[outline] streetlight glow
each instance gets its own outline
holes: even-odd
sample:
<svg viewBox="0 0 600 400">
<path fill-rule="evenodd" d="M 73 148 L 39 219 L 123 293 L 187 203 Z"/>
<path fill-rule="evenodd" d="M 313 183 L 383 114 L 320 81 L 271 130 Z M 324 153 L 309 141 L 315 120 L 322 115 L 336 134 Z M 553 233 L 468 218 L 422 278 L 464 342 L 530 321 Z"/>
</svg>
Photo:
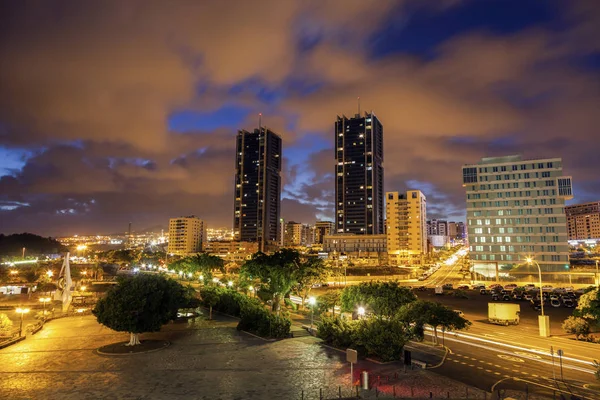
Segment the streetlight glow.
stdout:
<svg viewBox="0 0 600 400">
<path fill-rule="evenodd" d="M 15 311 L 19 314 L 24 314 L 29 313 L 30 309 L 29 308 L 25 308 L 17 307 Z"/>
<path fill-rule="evenodd" d="M 81 244 L 83 245 L 79 245 L 75 248 L 77 249 L 75 250 L 82 251 L 87 249 L 87 245 L 85 245 Z"/>
<path fill-rule="evenodd" d="M 315 305 L 316 303 L 316 298 L 311 296 L 310 298 L 309 296 L 308 303 L 311 305 Z"/>
<path fill-rule="evenodd" d="M 233 281 L 228 281 L 228 286 L 231 287 L 233 286 Z"/>
<path fill-rule="evenodd" d="M 48 270 L 46 273 L 46 274 L 48 277 L 52 277 L 53 276 L 53 272 L 52 270 Z"/>
<path fill-rule="evenodd" d="M 81 291 L 85 291 L 86 290 L 86 286 L 81 286 L 80 289 Z"/>
<path fill-rule="evenodd" d="M 363 307 L 358 307 L 357 311 L 358 315 L 363 316 L 365 313 L 365 308 Z"/>
</svg>

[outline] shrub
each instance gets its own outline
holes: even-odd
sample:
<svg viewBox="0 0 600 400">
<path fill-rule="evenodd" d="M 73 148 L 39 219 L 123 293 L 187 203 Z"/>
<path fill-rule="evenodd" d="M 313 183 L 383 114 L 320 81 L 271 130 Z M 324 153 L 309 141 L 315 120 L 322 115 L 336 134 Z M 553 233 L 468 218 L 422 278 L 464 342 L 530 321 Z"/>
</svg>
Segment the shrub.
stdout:
<svg viewBox="0 0 600 400">
<path fill-rule="evenodd" d="M 11 321 L 7 315 L 2 313 L 1 315 L 0 313 L 0 336 L 3 335 L 8 335 L 10 332 L 13 326 L 13 322 Z"/>
<path fill-rule="evenodd" d="M 358 326 L 357 334 L 355 336 L 358 347 L 364 347 L 368 355 L 374 356 L 385 362 L 397 360 L 401 358 L 404 346 L 408 340 L 408 336 L 403 325 L 397 319 L 386 320 L 375 318 L 362 321 Z"/>
<path fill-rule="evenodd" d="M 571 316 L 565 320 L 562 325 L 563 330 L 568 333 L 575 334 L 577 340 L 579 340 L 580 336 L 586 337 L 590 332 L 590 326 L 588 322 L 584 319 L 580 317 Z"/>
<path fill-rule="evenodd" d="M 286 307 L 290 308 L 294 311 L 296 311 L 298 308 L 297 304 L 296 304 L 290 300 L 292 299 L 286 298 L 284 300 Z"/>
<path fill-rule="evenodd" d="M 289 337 L 291 323 L 290 319 L 284 316 L 278 316 L 273 314 L 269 311 L 259 302 L 249 298 L 248 301 L 243 302 L 241 306 L 240 321 L 237 327 L 238 330 L 244 330 L 264 337 L 281 338 Z"/>
<path fill-rule="evenodd" d="M 322 339 L 327 343 L 335 347 L 344 348 L 352 346 L 355 342 L 356 326 L 359 321 L 352 321 L 335 317 L 324 316 L 317 324 L 318 331 L 317 332 L 317 336 Z"/>
</svg>

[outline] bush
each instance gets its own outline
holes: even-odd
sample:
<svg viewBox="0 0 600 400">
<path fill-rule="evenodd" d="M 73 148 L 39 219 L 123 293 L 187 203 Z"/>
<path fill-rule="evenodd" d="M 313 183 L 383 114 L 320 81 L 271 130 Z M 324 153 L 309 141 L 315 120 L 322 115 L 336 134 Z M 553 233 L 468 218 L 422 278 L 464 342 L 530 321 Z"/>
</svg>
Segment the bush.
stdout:
<svg viewBox="0 0 600 400">
<path fill-rule="evenodd" d="M 358 321 L 352 321 L 335 317 L 324 316 L 317 324 L 317 337 L 321 338 L 327 343 L 335 347 L 342 348 L 346 348 L 352 346 L 355 342 L 355 337 Z"/>
<path fill-rule="evenodd" d="M 285 338 L 289 337 L 291 325 L 290 319 L 286 317 L 274 315 L 261 304 L 257 301 L 248 299 L 250 300 L 241 304 L 241 310 L 240 321 L 237 327 L 238 330 L 244 330 L 264 337 L 281 338 Z"/>
<path fill-rule="evenodd" d="M 290 308 L 294 311 L 297 311 L 298 307 L 296 303 L 292 302 L 291 299 L 285 297 L 284 302 L 286 306 L 286 307 Z"/>
<path fill-rule="evenodd" d="M 2 313 L 1 315 L 0 313 L 0 336 L 7 335 L 11 332 L 13 326 L 13 322 L 11 321 L 7 315 Z"/>
<path fill-rule="evenodd" d="M 590 326 L 588 322 L 584 319 L 580 317 L 571 316 L 565 320 L 562 325 L 563 330 L 568 333 L 575 334 L 578 341 L 580 336 L 586 337 L 590 332 Z"/>
<path fill-rule="evenodd" d="M 360 322 L 356 336 L 357 344 L 365 349 L 368 355 L 374 356 L 385 362 L 397 360 L 401 358 L 404 346 L 408 340 L 408 336 L 405 331 L 403 325 L 396 319 L 390 320 L 386 320 L 375 318 Z"/>
<path fill-rule="evenodd" d="M 212 305 L 214 310 L 233 316 L 240 317 L 241 313 L 241 304 L 249 300 L 248 297 L 233 290 L 219 287 L 209 286 L 205 286 L 199 291 L 202 298 L 201 302 L 205 307 L 210 307 L 215 295 L 217 300 Z"/>
</svg>

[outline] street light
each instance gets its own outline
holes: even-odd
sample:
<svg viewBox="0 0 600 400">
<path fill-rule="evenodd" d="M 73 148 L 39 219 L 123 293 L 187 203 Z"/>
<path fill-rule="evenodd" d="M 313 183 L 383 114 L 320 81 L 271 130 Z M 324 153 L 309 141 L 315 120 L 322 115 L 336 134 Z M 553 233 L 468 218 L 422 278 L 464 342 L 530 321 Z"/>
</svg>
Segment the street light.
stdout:
<svg viewBox="0 0 600 400">
<path fill-rule="evenodd" d="M 544 304 L 542 284 L 542 278 L 541 269 L 538 262 L 531 257 L 527 257 L 526 260 L 527 264 L 530 265 L 535 264 L 538 269 L 539 276 L 540 296 L 541 314 L 538 319 L 539 324 L 540 336 L 547 337 L 549 329 L 549 317 L 544 315 Z"/>
<path fill-rule="evenodd" d="M 12 274 L 13 276 L 18 274 L 19 273 L 18 270 L 11 270 L 10 272 L 11 276 Z"/>
<path fill-rule="evenodd" d="M 233 283 L 234 285 L 233 281 L 228 281 L 228 285 L 229 287 L 233 287 Z"/>
<path fill-rule="evenodd" d="M 22 335 L 23 320 L 23 316 L 24 314 L 29 313 L 30 309 L 28 308 L 23 308 L 19 307 L 15 310 L 19 315 L 20 313 L 20 320 L 19 337 L 23 336 Z"/>
<path fill-rule="evenodd" d="M 53 275 L 53 271 L 52 270 L 48 270 L 46 273 L 46 274 L 50 279 Z"/>
<path fill-rule="evenodd" d="M 362 307 L 358 307 L 357 312 L 359 316 L 359 317 L 363 317 L 365 313 L 365 308 L 361 306 Z"/>
<path fill-rule="evenodd" d="M 81 292 L 86 292 L 84 291 L 88 288 L 85 286 L 81 286 L 80 289 Z"/>
<path fill-rule="evenodd" d="M 46 303 L 47 303 L 51 301 L 51 298 L 49 297 L 43 297 L 45 298 L 40 298 L 39 301 L 43 303 L 43 314 L 45 317 L 46 313 Z"/>
<path fill-rule="evenodd" d="M 311 305 L 311 323 L 310 327 L 311 331 L 313 327 L 314 315 L 314 306 L 316 303 L 316 298 L 311 296 L 308 300 L 309 305 Z"/>
</svg>

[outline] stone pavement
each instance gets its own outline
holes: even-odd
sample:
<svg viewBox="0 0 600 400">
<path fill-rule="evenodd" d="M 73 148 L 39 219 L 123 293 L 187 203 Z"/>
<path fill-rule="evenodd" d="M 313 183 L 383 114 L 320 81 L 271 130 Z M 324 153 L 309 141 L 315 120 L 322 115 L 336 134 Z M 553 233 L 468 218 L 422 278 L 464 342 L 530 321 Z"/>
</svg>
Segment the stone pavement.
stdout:
<svg viewBox="0 0 600 400">
<path fill-rule="evenodd" d="M 299 399 L 318 399 L 322 389 L 324 398 L 338 398 L 338 386 L 344 387 L 343 396 L 349 395 L 349 367 L 343 354 L 319 345 L 319 340 L 312 337 L 305 337 L 271 342 L 236 331 L 237 320 L 218 315 L 218 321 L 208 321 L 201 317 L 179 323 L 169 324 L 160 333 L 144 334 L 141 338 L 166 339 L 172 342 L 171 346 L 158 352 L 128 356 L 107 357 L 96 354 L 95 349 L 106 344 L 128 340 L 128 334 L 114 332 L 96 323 L 93 315 L 60 319 L 48 323 L 40 332 L 24 341 L 4 349 L 0 350 L 0 399 L 171 399 L 175 398 L 198 399 Z M 435 397 L 441 398 L 450 383 L 464 393 L 464 386 L 429 372 L 423 371 L 404 374 L 415 388 L 435 387 Z M 356 377 L 361 368 L 369 368 L 373 376 L 388 371 L 388 375 L 401 366 L 387 365 L 381 366 L 363 361 L 356 369 Z"/>
</svg>

